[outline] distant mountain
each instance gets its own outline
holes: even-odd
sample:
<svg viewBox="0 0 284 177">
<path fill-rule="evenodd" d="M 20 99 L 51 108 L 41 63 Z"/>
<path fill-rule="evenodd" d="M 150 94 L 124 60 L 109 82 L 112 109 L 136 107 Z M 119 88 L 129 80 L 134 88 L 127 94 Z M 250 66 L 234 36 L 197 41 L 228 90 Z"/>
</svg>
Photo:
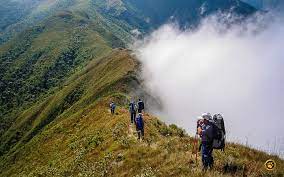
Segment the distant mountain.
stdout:
<svg viewBox="0 0 284 177">
<path fill-rule="evenodd" d="M 222 12 L 230 12 L 245 16 L 246 16 L 254 12 L 255 10 L 254 8 L 238 0 L 198 0 L 200 1 L 192 0 L 181 0 L 177 1 L 167 0 L 154 0 L 156 1 L 148 0 L 125 0 L 125 4 L 130 4 L 140 10 L 146 18 L 151 25 L 156 27 L 162 24 L 171 19 L 177 20 L 181 26 L 186 25 L 184 26 L 189 26 L 196 23 L 203 17 L 219 11 Z"/>
<path fill-rule="evenodd" d="M 284 11 L 284 1 L 282 0 L 242 0 L 245 2 L 252 5 L 253 6 L 259 9 L 268 10 Z"/>
<path fill-rule="evenodd" d="M 61 11 L 84 12 L 91 19 L 95 19 L 100 20 L 108 25 L 108 27 L 121 32 L 120 37 L 125 38 L 125 31 L 129 32 L 132 30 L 138 29 L 143 33 L 155 28 L 171 19 L 175 19 L 183 26 L 189 26 L 199 21 L 201 17 L 220 11 L 234 12 L 235 13 L 246 16 L 254 12 L 254 8 L 238 0 L 181 0 L 177 1 L 167 0 L 142 0 L 83 0 L 52 0 L 9 0 L 0 2 L 0 13 L 1 17 L 0 24 L 0 43 L 6 41 L 16 34 L 24 30 Z"/>
</svg>

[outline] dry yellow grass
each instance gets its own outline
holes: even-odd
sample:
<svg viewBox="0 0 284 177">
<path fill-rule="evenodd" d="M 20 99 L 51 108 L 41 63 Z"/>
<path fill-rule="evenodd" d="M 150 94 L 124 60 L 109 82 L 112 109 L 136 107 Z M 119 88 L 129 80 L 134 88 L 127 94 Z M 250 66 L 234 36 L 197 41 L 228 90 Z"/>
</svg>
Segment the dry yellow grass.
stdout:
<svg viewBox="0 0 284 177">
<path fill-rule="evenodd" d="M 127 108 L 128 95 L 131 91 L 130 85 L 139 84 L 134 75 L 138 65 L 125 50 L 117 50 L 99 61 L 95 61 L 88 66 L 86 70 L 71 77 L 69 81 L 52 96 L 24 112 L 22 116 L 17 120 L 15 130 L 20 131 L 23 135 L 13 148 L 1 158 L 0 167 L 0 176 L 6 177 L 11 176 L 42 176 L 46 177 L 57 176 L 135 176 L 139 177 L 152 176 L 197 176 L 221 177 L 232 176 L 284 176 L 284 161 L 276 157 L 236 144 L 228 144 L 225 153 L 218 151 L 214 151 L 215 161 L 215 168 L 205 173 L 201 171 L 200 154 L 198 156 L 198 164 L 195 163 L 193 138 L 186 135 L 183 130 L 173 125 L 168 126 L 155 117 L 149 114 L 145 113 L 145 140 L 141 142 L 137 140 L 135 128 L 129 126 L 130 120 Z M 278 167 L 273 171 L 267 171 L 264 167 L 264 162 L 268 159 L 274 159 Z M 115 115 L 111 115 L 108 106 L 111 99 L 119 104 Z M 232 169 L 226 172 L 223 167 L 227 164 Z M 17 133 L 11 130 L 11 137 Z"/>
</svg>

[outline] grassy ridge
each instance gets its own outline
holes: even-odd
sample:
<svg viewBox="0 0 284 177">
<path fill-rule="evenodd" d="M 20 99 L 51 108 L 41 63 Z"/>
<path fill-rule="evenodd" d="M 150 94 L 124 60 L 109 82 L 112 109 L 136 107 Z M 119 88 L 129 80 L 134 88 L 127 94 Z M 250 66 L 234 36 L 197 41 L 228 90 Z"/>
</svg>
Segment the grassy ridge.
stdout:
<svg viewBox="0 0 284 177">
<path fill-rule="evenodd" d="M 23 112 L 14 125 L 4 136 L 7 140 L 5 144 L 11 144 L 10 148 L 0 160 L 0 176 L 111 176 L 213 176 L 281 176 L 284 172 L 284 162 L 275 156 L 270 156 L 264 153 L 235 144 L 228 144 L 225 154 L 217 150 L 214 154 L 216 160 L 214 169 L 204 175 L 201 170 L 200 157 L 198 157 L 199 164 L 195 164 L 194 147 L 194 139 L 186 135 L 184 131 L 174 125 L 168 126 L 153 116 L 145 114 L 146 135 L 143 142 L 137 141 L 134 127 L 129 126 L 129 115 L 127 107 L 129 95 L 139 84 L 136 71 L 139 65 L 131 56 L 128 51 L 118 49 L 102 59 L 92 61 L 84 70 L 75 74 L 59 89 L 55 93 L 44 100 L 39 102 L 29 109 Z M 267 172 L 263 164 L 268 159 L 274 159 L 277 163 L 276 171 Z M 118 104 L 117 114 L 112 116 L 107 106 L 112 99 Z"/>
<path fill-rule="evenodd" d="M 40 101 L 30 108 L 22 112 L 17 118 L 16 122 L 11 126 L 9 130 L 5 132 L 1 138 L 1 152 L 2 154 L 10 151 L 14 146 L 19 147 L 24 143 L 27 142 L 35 136 L 38 132 L 66 110 L 70 109 L 72 105 L 79 101 L 84 107 L 87 104 L 91 103 L 105 94 L 116 92 L 114 91 L 124 90 L 125 93 L 128 88 L 125 84 L 131 84 L 133 80 L 131 74 L 127 71 L 133 71 L 135 63 L 131 62 L 127 63 L 127 57 L 130 57 L 124 52 L 114 52 L 109 56 L 99 60 L 95 60 L 89 64 L 85 70 L 74 75 L 62 87 L 55 89 L 55 93 Z M 121 76 L 128 74 L 127 78 Z M 77 110 L 83 108 L 81 105 Z M 75 110 L 73 110 L 70 114 L 74 113 Z M 108 59 L 112 56 L 112 60 Z M 115 66 L 115 69 L 111 68 Z M 120 88 L 116 87 L 120 86 Z"/>
<path fill-rule="evenodd" d="M 133 127 L 129 129 L 129 115 L 123 104 L 119 106 L 116 116 L 112 116 L 108 110 L 109 99 L 119 98 L 116 96 L 110 96 L 102 99 L 70 117 L 62 118 L 45 128 L 43 132 L 38 135 L 19 151 L 9 156 L 8 164 L 5 164 L 6 169 L 2 172 L 1 176 L 190 176 L 241 176 L 245 175 L 250 176 L 281 176 L 283 173 L 283 162 L 279 158 L 262 153 L 239 145 L 233 144 L 228 145 L 225 153 L 215 152 L 215 168 L 211 171 L 204 174 L 201 170 L 200 158 L 198 157 L 199 162 L 196 166 L 194 159 L 193 148 L 194 140 L 184 134 L 182 130 L 173 125 L 167 126 L 156 118 L 147 114 L 145 115 L 146 133 L 145 142 L 140 142 L 136 140 L 136 135 Z M 277 161 L 277 170 L 270 172 L 266 171 L 263 165 L 266 160 L 271 158 Z M 225 165 L 229 167 L 227 171 Z M 14 165 L 9 166 L 9 163 Z"/>
</svg>

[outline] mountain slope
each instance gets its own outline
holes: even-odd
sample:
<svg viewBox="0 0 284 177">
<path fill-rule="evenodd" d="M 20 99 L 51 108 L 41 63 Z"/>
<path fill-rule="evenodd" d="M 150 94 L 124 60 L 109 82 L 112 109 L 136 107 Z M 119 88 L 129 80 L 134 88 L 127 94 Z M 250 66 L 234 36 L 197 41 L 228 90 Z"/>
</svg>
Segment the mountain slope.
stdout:
<svg viewBox="0 0 284 177">
<path fill-rule="evenodd" d="M 9 152 L 0 158 L 0 176 L 101 176 L 189 176 L 204 176 L 201 170 L 200 157 L 197 167 L 195 163 L 194 146 L 194 139 L 186 135 L 183 130 L 173 125 L 167 126 L 156 118 L 146 113 L 145 117 L 146 133 L 143 143 L 136 140 L 135 128 L 129 125 L 129 115 L 127 107 L 130 96 L 137 90 L 143 90 L 137 75 L 139 70 L 139 63 L 125 50 L 115 50 L 109 55 L 88 65 L 82 72 L 75 74 L 60 88 L 51 96 L 40 102 L 24 112 L 5 136 L 7 140 L 14 135 L 18 136 L 17 142 Z M 215 151 L 215 169 L 209 172 L 205 176 L 239 176 L 245 174 L 249 176 L 278 176 L 284 173 L 284 162 L 277 157 L 273 156 L 235 144 L 228 144 L 225 154 L 219 151 Z M 270 172 L 266 171 L 263 165 L 266 160 L 272 158 L 277 162 L 277 170 Z M 107 108 L 110 100 L 114 100 L 118 105 L 117 112 L 113 117 Z"/>
<path fill-rule="evenodd" d="M 254 8 L 240 1 L 236 0 L 203 0 L 199 1 L 193 0 L 181 0 L 177 1 L 165 0 L 154 0 L 156 1 L 146 0 L 142 1 L 136 0 L 125 0 L 124 2 L 131 5 L 140 10 L 140 13 L 144 14 L 147 21 L 153 27 L 158 27 L 163 24 L 170 20 L 177 21 L 181 27 L 186 26 L 191 26 L 198 23 L 202 17 L 207 16 L 213 14 L 217 12 L 228 12 L 235 13 L 238 15 L 246 16 L 251 14 L 255 12 Z"/>
<path fill-rule="evenodd" d="M 284 6 L 284 2 L 281 0 L 242 0 L 245 2 L 250 4 L 259 9 L 267 10 L 271 11 L 269 10 L 275 10 L 280 12 L 283 11 Z"/>
<path fill-rule="evenodd" d="M 6 128 L 4 127 L 9 127 L 15 116 L 11 115 L 11 111 L 18 113 L 20 108 L 30 106 L 30 103 L 37 101 L 41 97 L 51 92 L 53 88 L 60 86 L 60 83 L 77 71 L 81 70 L 90 60 L 94 60 L 108 54 L 112 48 L 121 47 L 125 45 L 123 41 L 113 35 L 113 33 L 105 28 L 105 26 L 100 24 L 100 21 L 90 20 L 82 14 L 65 11 L 51 17 L 35 27 L 25 31 L 12 40 L 0 47 L 0 89 L 2 90 L 0 94 L 0 117 L 4 117 L 8 121 L 1 122 L 2 126 L 1 125 L 0 136 Z"/>
<path fill-rule="evenodd" d="M 0 20 L 0 44 L 8 40 L 12 37 L 21 32 L 27 28 L 31 27 L 57 13 L 61 11 L 83 12 L 91 19 L 100 18 L 101 23 L 104 23 L 113 33 L 115 35 L 122 39 L 129 39 L 125 35 L 133 30 L 137 29 L 143 33 L 146 33 L 158 27 L 168 21 L 174 19 L 179 22 L 181 26 L 190 26 L 197 23 L 203 16 L 212 14 L 218 11 L 227 12 L 233 12 L 239 15 L 246 16 L 255 12 L 254 8 L 238 0 L 202 0 L 198 1 L 194 0 L 181 0 L 177 1 L 167 0 L 158 0 L 154 1 L 146 0 L 141 1 L 139 0 L 73 0 L 28 0 L 24 1 L 18 0 L 7 0 L 7 1 L 0 2 L 0 15 L 4 17 Z"/>
<path fill-rule="evenodd" d="M 0 46 L 0 90 L 0 117 L 3 121 L 0 124 L 0 136 L 9 128 L 20 112 L 24 110 L 40 99 L 52 93 L 54 88 L 59 86 L 73 73 L 80 70 L 90 61 L 108 54 L 114 48 L 121 47 L 125 47 L 132 38 L 132 30 L 146 32 L 157 27 L 168 20 L 174 15 L 177 20 L 184 25 L 188 25 L 196 23 L 202 16 L 199 11 L 204 6 L 203 15 L 208 15 L 220 10 L 225 11 L 232 11 L 245 16 L 254 12 L 255 9 L 237 0 L 228 1 L 224 0 L 213 1 L 209 0 L 204 0 L 199 2 L 182 0 L 178 4 L 168 0 L 163 3 L 160 1 L 139 1 L 133 0 L 115 1 L 89 0 L 85 1 L 79 0 L 65 1 L 53 0 L 55 1 L 43 0 L 29 0 L 25 2 L 20 0 L 13 1 L 9 0 L 8 6 L 5 6 L 4 1 L 0 3 L 0 12 L 6 20 L 1 22 L 2 28 L 3 45 Z M 13 17 L 9 20 L 9 15 L 21 7 L 22 11 L 18 18 Z M 12 36 L 16 36 L 7 42 L 4 42 Z M 27 8 L 29 4 L 32 8 Z"/>
<path fill-rule="evenodd" d="M 120 27 L 121 22 L 119 21 L 115 23 L 110 21 L 104 17 L 104 15 L 97 12 L 98 7 L 96 1 L 90 0 L 84 0 L 86 1 L 78 0 L 28 0 L 24 1 L 18 0 L 8 0 L 8 2 L 0 2 L 0 13 L 3 17 L 1 22 L 0 20 L 0 44 L 5 42 L 23 31 L 36 25 L 56 14 L 66 11 L 74 13 L 80 13 L 85 15 L 89 19 L 98 21 L 110 30 L 115 35 L 119 35 L 123 39 L 127 40 L 128 34 L 124 31 L 127 30 L 126 25 L 122 25 L 124 28 Z"/>
<path fill-rule="evenodd" d="M 127 60 L 127 54 L 123 52 L 114 52 L 108 57 L 97 60 L 93 60 L 84 70 L 74 75 L 63 85 L 57 88 L 47 97 L 40 100 L 30 108 L 23 111 L 19 114 L 11 127 L 4 133 L 0 139 L 1 142 L 0 151 L 2 155 L 8 152 L 18 144 L 27 142 L 31 139 L 43 128 L 50 123 L 57 117 L 74 104 L 82 97 L 85 99 L 81 100 L 85 103 L 91 103 L 104 94 L 106 94 L 111 91 L 116 93 L 110 89 L 117 89 L 118 93 L 121 89 L 125 92 L 131 88 L 136 88 L 131 83 L 131 75 L 127 72 L 133 71 L 136 64 Z M 127 84 L 123 83 L 128 81 L 127 86 L 121 85 L 121 88 L 116 88 L 120 84 Z M 128 73 L 128 76 L 122 77 Z M 106 66 L 110 64 L 110 67 Z"/>
</svg>

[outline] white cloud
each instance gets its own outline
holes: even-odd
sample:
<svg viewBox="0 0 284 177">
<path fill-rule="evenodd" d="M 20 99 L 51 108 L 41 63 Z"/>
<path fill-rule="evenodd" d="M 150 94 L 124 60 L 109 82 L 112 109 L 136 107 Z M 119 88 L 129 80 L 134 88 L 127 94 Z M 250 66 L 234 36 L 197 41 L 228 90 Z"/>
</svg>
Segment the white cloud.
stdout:
<svg viewBox="0 0 284 177">
<path fill-rule="evenodd" d="M 154 95 L 159 97 L 163 104 L 162 117 L 168 122 L 177 124 L 193 134 L 195 130 L 196 119 L 202 112 L 223 113 L 228 132 L 228 138 L 232 141 L 243 143 L 247 140 L 250 145 L 263 150 L 277 152 L 284 150 L 284 131 L 283 127 L 284 121 L 284 49 L 284 26 L 282 22 L 276 20 L 272 22 L 263 18 L 254 18 L 241 25 L 234 25 L 227 29 L 228 25 L 224 25 L 219 18 L 215 16 L 204 20 L 202 24 L 196 31 L 181 31 L 173 25 L 169 24 L 163 26 L 142 41 L 136 42 L 134 46 L 136 54 L 143 65 L 143 73 L 146 85 Z"/>
</svg>

